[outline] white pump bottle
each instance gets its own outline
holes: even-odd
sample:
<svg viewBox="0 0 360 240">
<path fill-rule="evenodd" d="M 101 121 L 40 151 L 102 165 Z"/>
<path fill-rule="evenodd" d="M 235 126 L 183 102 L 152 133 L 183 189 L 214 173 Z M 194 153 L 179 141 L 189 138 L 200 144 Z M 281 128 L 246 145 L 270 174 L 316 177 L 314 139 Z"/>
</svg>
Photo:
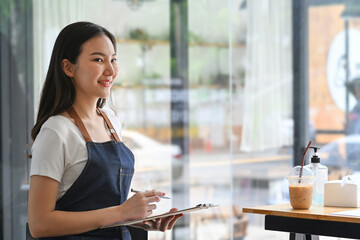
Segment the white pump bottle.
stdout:
<svg viewBox="0 0 360 240">
<path fill-rule="evenodd" d="M 314 154 L 311 159 L 311 163 L 307 165 L 312 171 L 315 177 L 314 185 L 313 200 L 313 204 L 318 205 L 323 205 L 324 201 L 324 185 L 328 180 L 328 168 L 320 163 L 320 159 L 316 154 L 316 153 L 319 148 L 320 147 L 309 147 L 313 149 L 314 149 Z"/>
</svg>

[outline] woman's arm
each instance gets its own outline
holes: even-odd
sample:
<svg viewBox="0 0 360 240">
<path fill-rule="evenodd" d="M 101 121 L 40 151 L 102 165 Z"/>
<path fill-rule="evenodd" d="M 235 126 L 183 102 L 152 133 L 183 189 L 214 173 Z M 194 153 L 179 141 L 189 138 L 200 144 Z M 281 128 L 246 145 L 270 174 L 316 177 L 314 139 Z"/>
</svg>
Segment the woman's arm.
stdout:
<svg viewBox="0 0 360 240">
<path fill-rule="evenodd" d="M 79 212 L 70 212 L 55 210 L 55 206 L 59 183 L 55 180 L 48 177 L 35 175 L 31 177 L 28 206 L 28 219 L 30 232 L 34 238 L 49 236 L 57 236 L 77 234 L 96 229 L 102 226 L 125 220 L 149 216 L 156 207 L 156 205 L 151 203 L 160 201 L 161 192 L 155 191 L 148 191 L 136 194 L 121 205 L 96 210 Z"/>
</svg>

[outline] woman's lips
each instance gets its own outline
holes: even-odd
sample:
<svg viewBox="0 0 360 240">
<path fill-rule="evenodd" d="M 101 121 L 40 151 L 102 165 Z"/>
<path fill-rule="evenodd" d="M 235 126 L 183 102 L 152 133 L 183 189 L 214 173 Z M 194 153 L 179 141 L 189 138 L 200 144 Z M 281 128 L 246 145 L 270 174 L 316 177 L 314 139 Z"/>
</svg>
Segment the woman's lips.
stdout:
<svg viewBox="0 0 360 240">
<path fill-rule="evenodd" d="M 97 82 L 104 87 L 111 87 L 112 83 L 112 81 L 108 80 L 101 80 Z"/>
</svg>

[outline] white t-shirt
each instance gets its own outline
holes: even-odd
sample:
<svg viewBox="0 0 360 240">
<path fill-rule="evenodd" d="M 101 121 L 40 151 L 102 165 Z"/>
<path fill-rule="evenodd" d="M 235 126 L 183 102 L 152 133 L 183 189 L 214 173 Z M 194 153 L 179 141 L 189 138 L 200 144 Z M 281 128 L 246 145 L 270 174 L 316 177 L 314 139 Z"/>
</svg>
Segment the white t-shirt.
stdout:
<svg viewBox="0 0 360 240">
<path fill-rule="evenodd" d="M 59 182 L 59 187 L 57 199 L 61 198 L 79 176 L 86 164 L 88 157 L 86 143 L 80 130 L 71 120 L 64 116 L 60 115 L 55 115 L 57 116 L 50 117 L 43 125 L 32 146 L 32 155 L 30 172 L 30 176 L 36 175 L 47 176 Z M 120 138 L 121 128 L 121 124 L 117 118 L 108 111 L 105 111 L 115 130 Z"/>
</svg>

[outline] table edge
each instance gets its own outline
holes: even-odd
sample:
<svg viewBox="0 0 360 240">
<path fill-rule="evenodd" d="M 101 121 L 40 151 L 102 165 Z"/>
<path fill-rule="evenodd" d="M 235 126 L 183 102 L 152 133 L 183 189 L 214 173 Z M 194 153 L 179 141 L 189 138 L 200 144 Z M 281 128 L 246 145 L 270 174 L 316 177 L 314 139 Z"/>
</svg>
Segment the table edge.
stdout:
<svg viewBox="0 0 360 240">
<path fill-rule="evenodd" d="M 326 214 L 316 213 L 312 213 L 293 211 L 284 211 L 273 209 L 262 209 L 256 208 L 246 207 L 242 209 L 244 213 L 258 214 L 267 215 L 298 218 L 311 219 L 319 220 L 332 221 L 339 222 L 360 223 L 360 217 L 347 216 L 343 215 L 337 215 L 328 213 Z M 353 208 L 348 209 L 352 211 Z"/>
</svg>

